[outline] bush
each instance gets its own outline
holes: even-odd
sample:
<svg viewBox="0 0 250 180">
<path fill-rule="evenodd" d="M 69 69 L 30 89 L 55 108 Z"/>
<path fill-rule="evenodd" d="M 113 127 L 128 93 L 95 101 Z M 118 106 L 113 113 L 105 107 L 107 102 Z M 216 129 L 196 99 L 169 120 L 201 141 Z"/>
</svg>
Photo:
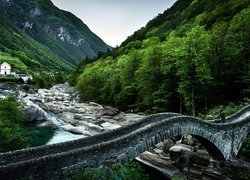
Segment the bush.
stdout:
<svg viewBox="0 0 250 180">
<path fill-rule="evenodd" d="M 49 88 L 56 84 L 62 84 L 66 82 L 66 75 L 62 72 L 57 72 L 53 74 L 44 71 L 38 74 L 35 74 L 34 73 L 32 81 L 30 78 L 27 82 L 27 84 L 36 86 L 38 88 Z"/>
<path fill-rule="evenodd" d="M 16 78 L 12 76 L 3 76 L 5 77 L 0 77 L 0 83 L 12 82 L 15 83 L 17 82 Z"/>
<path fill-rule="evenodd" d="M 140 164 L 138 163 L 132 162 L 121 165 L 123 164 L 118 163 L 114 164 L 111 169 L 100 168 L 98 169 L 89 169 L 87 170 L 83 169 L 79 169 L 73 177 L 72 179 L 75 180 L 119 180 L 132 180 L 130 179 L 137 180 L 145 180 L 149 179 L 149 177 L 142 168 Z"/>
<path fill-rule="evenodd" d="M 246 139 L 242 146 L 241 147 L 239 152 L 237 156 L 238 158 L 247 162 L 250 162 L 250 134 L 249 134 Z"/>
<path fill-rule="evenodd" d="M 5 99 L 0 99 L 0 140 L 1 138 L 0 145 L 0 152 L 4 152 L 23 148 L 27 147 L 29 143 L 29 138 L 27 134 L 22 130 L 23 121 L 20 110 L 19 109 L 21 105 L 21 104 L 17 102 L 15 98 L 11 96 L 10 96 Z"/>
<path fill-rule="evenodd" d="M 225 106 L 222 105 L 216 106 L 210 110 L 209 109 L 208 113 L 204 114 L 199 114 L 199 117 L 205 120 L 208 120 L 220 118 L 220 113 L 222 112 L 227 116 L 231 115 L 235 113 L 247 105 L 249 105 L 250 100 L 249 99 L 245 99 L 243 103 L 231 103 Z"/>
</svg>

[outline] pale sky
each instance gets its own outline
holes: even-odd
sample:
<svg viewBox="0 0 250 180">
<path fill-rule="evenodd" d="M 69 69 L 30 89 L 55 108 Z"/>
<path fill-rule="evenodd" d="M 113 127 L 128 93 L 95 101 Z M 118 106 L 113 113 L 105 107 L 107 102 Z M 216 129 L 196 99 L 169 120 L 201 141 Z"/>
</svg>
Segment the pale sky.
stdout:
<svg viewBox="0 0 250 180">
<path fill-rule="evenodd" d="M 155 17 L 160 13 L 172 6 L 176 0 L 51 0 L 55 5 L 61 9 L 69 11 L 75 15 L 79 18 L 97 35 L 101 38 L 108 44 L 114 47 L 121 44 L 127 37 L 131 35 L 137 30 L 146 25 L 147 22 Z"/>
</svg>

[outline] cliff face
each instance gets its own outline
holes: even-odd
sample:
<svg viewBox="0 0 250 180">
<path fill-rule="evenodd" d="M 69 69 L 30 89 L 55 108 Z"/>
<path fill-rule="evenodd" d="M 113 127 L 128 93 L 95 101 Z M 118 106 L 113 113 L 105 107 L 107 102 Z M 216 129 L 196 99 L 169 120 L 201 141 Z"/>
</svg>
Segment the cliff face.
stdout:
<svg viewBox="0 0 250 180">
<path fill-rule="evenodd" d="M 110 47 L 106 44 L 97 36 L 79 19 L 75 16 L 69 12 L 64 11 L 59 9 L 49 0 L 0 0 L 0 8 L 1 10 L 0 15 L 5 19 L 6 25 L 5 23 L 6 28 L 17 29 L 22 30 L 17 34 L 23 34 L 27 35 L 34 40 L 40 44 L 48 48 L 57 56 L 61 59 L 67 64 L 74 65 L 78 63 L 80 59 L 82 59 L 87 56 L 90 57 L 96 56 L 99 51 L 105 51 Z M 7 43 L 1 42 L 1 44 L 7 48 L 12 49 Z M 15 50 L 18 48 L 14 48 Z"/>
</svg>

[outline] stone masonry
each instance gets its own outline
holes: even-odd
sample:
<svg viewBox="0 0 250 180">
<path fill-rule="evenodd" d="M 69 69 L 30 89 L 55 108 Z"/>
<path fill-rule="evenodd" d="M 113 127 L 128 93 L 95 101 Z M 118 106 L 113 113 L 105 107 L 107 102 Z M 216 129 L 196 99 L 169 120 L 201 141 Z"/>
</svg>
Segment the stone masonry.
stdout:
<svg viewBox="0 0 250 180">
<path fill-rule="evenodd" d="M 236 156 L 242 144 L 250 131 L 250 116 L 249 112 L 250 106 L 244 108 L 234 115 L 226 119 L 226 123 L 221 123 L 217 121 L 206 122 L 199 119 L 174 113 L 161 113 L 148 116 L 137 122 L 120 128 L 102 133 L 94 136 L 68 142 L 19 150 L 0 154 L 0 179 L 66 179 L 72 175 L 79 167 L 86 168 L 105 166 L 109 166 L 117 162 L 127 162 L 131 159 L 133 159 L 146 150 L 158 143 L 175 136 L 189 134 L 195 136 L 206 148 L 212 157 L 219 160 L 228 160 Z"/>
</svg>

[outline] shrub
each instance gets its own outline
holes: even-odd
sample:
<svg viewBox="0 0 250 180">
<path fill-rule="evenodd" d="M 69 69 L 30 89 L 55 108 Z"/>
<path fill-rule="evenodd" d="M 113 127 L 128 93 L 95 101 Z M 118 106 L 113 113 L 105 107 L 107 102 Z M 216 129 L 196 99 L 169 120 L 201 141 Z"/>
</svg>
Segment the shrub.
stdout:
<svg viewBox="0 0 250 180">
<path fill-rule="evenodd" d="M 250 135 L 248 135 L 245 141 L 241 147 L 239 152 L 237 156 L 239 158 L 242 160 L 247 161 L 245 162 L 250 162 Z"/>
<path fill-rule="evenodd" d="M 17 81 L 15 77 L 11 76 L 3 76 L 5 77 L 0 77 L 0 82 L 2 83 L 11 82 L 16 83 Z"/>
<path fill-rule="evenodd" d="M 0 148 L 0 152 L 4 152 L 23 148 L 27 147 L 29 142 L 29 138 L 27 134 L 22 130 L 23 121 L 20 110 L 19 109 L 21 105 L 21 104 L 17 102 L 15 98 L 11 96 L 8 97 L 4 99 L 0 99 Z"/>
<path fill-rule="evenodd" d="M 244 106 L 249 105 L 250 100 L 249 99 L 245 99 L 244 102 L 240 103 L 231 103 L 225 106 L 222 105 L 216 106 L 210 110 L 205 114 L 199 114 L 199 117 L 206 120 L 215 119 L 220 118 L 220 113 L 222 112 L 227 116 L 231 115 L 235 113 L 244 107 Z"/>
<path fill-rule="evenodd" d="M 72 179 L 75 180 L 119 180 L 132 180 L 130 179 L 137 180 L 145 180 L 149 179 L 149 177 L 142 168 L 140 164 L 135 162 L 131 162 L 131 163 L 122 164 L 118 163 L 114 164 L 110 169 L 101 168 L 97 169 L 79 169 L 73 177 Z"/>
</svg>

